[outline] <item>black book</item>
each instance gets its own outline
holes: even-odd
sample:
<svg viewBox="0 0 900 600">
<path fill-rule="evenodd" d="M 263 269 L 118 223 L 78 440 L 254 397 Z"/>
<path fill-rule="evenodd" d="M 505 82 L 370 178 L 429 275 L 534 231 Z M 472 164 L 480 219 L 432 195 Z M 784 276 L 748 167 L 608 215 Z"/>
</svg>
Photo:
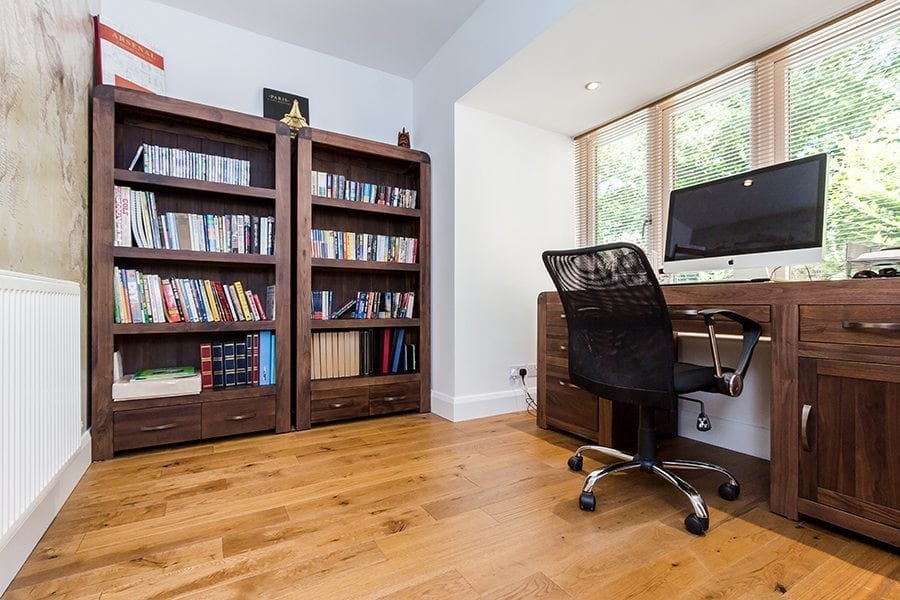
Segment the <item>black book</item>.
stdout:
<svg viewBox="0 0 900 600">
<path fill-rule="evenodd" d="M 308 124 L 310 124 L 309 102 L 308 98 L 285 92 L 264 88 L 263 91 L 263 116 L 280 121 L 290 112 L 295 98 L 298 102 L 299 108 L 302 115 Z"/>
</svg>

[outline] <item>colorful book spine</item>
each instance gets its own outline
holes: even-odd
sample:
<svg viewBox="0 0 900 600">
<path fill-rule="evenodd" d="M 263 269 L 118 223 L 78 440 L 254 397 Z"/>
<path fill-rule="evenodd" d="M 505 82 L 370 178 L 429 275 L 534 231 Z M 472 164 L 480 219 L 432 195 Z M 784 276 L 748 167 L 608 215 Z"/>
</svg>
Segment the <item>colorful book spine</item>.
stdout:
<svg viewBox="0 0 900 600">
<path fill-rule="evenodd" d="M 209 389 L 213 388 L 213 372 L 212 349 L 212 345 L 208 343 L 200 344 L 200 362 L 201 384 L 201 389 Z"/>
</svg>

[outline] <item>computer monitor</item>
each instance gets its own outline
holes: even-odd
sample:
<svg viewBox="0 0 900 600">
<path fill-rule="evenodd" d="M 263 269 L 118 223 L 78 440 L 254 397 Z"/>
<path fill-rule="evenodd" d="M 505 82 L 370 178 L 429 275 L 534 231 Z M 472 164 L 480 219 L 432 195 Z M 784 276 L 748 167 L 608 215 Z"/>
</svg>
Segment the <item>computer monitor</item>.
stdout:
<svg viewBox="0 0 900 600">
<path fill-rule="evenodd" d="M 661 273 L 734 269 L 736 279 L 766 278 L 770 267 L 822 262 L 826 180 L 826 154 L 819 154 L 672 191 L 669 204 L 664 257 Z"/>
</svg>

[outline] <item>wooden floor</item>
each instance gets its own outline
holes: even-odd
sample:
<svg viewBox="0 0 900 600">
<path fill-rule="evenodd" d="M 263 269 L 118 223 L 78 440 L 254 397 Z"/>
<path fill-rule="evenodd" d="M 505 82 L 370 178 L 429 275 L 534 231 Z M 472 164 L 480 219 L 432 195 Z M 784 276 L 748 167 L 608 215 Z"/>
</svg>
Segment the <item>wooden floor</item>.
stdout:
<svg viewBox="0 0 900 600">
<path fill-rule="evenodd" d="M 576 504 L 583 476 L 567 470 L 565 461 L 579 442 L 562 434 L 536 429 L 533 417 L 523 413 L 453 424 L 432 415 L 410 415 L 362 421 L 282 435 L 263 435 L 130 455 L 92 465 L 3 598 L 139 599 L 144 598 L 296 598 L 328 600 L 342 598 L 692 598 L 900 598 L 900 559 L 889 551 L 816 525 L 795 523 L 768 512 L 767 462 L 682 439 L 668 443 L 663 454 L 718 462 L 732 469 L 743 484 L 742 497 L 729 504 L 715 493 L 721 480 L 714 474 L 684 471 L 710 504 L 711 526 L 705 538 L 690 536 L 681 525 L 690 505 L 678 491 L 652 476 L 636 473 L 613 476 L 598 484 L 596 513 L 581 512 Z M 599 464 L 588 457 L 586 470 Z"/>
</svg>

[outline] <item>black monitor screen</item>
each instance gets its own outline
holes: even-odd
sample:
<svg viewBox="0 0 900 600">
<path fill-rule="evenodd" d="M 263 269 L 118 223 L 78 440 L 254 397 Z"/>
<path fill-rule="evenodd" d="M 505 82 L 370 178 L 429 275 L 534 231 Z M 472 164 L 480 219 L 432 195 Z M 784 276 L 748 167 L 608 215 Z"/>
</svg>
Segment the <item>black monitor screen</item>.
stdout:
<svg viewBox="0 0 900 600">
<path fill-rule="evenodd" d="M 672 191 L 670 197 L 665 255 L 667 261 L 789 250 L 821 246 L 824 215 L 826 168 L 826 154 L 821 154 L 775 165 L 706 183 Z"/>
</svg>

